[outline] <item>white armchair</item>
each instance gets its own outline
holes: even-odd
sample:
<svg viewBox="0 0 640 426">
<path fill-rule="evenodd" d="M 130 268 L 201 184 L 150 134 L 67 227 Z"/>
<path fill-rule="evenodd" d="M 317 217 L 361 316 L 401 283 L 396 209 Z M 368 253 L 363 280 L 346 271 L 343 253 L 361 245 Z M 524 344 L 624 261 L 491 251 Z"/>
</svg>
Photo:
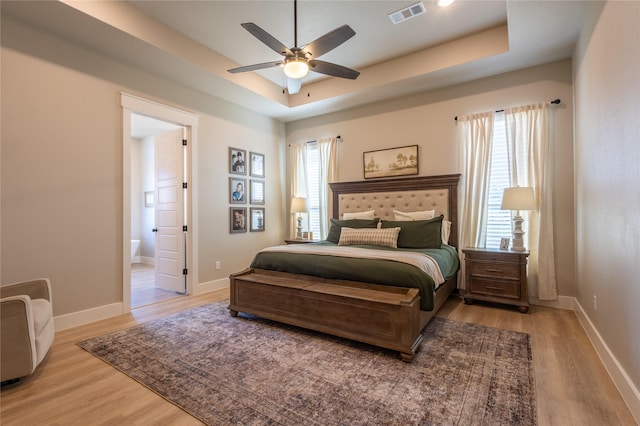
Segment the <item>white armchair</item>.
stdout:
<svg viewBox="0 0 640 426">
<path fill-rule="evenodd" d="M 52 344 L 55 332 L 52 309 L 51 286 L 49 279 L 38 279 L 29 281 L 0 286 L 0 322 L 1 326 L 0 359 L 1 382 L 13 381 L 32 373 L 44 358 Z"/>
</svg>

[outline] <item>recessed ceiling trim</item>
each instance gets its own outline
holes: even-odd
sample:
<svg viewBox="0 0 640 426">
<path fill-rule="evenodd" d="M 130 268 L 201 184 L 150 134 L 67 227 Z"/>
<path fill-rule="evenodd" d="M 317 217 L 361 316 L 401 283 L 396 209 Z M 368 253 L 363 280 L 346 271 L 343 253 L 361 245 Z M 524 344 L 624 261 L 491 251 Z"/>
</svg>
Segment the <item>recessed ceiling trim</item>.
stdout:
<svg viewBox="0 0 640 426">
<path fill-rule="evenodd" d="M 300 93 L 290 96 L 290 106 L 295 107 L 320 101 L 343 95 L 352 94 L 385 86 L 391 82 L 411 79 L 416 77 L 505 53 L 509 51 L 508 24 L 500 26 L 449 42 L 389 61 L 374 65 L 363 69 L 361 78 L 346 85 L 340 85 L 329 80 L 321 80 L 305 86 L 305 90 Z"/>
</svg>

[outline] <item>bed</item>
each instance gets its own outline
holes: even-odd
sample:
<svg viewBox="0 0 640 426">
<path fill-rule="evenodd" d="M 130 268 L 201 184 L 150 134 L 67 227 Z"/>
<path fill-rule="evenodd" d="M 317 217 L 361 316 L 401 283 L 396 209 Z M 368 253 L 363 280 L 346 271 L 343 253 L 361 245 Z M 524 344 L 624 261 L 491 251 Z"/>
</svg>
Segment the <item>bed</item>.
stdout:
<svg viewBox="0 0 640 426">
<path fill-rule="evenodd" d="M 398 351 L 404 361 L 411 362 L 422 342 L 422 330 L 456 288 L 459 263 L 457 255 L 457 189 L 459 174 L 364 181 L 331 183 L 334 219 L 327 240 L 318 243 L 286 245 L 266 249 L 257 254 L 249 268 L 230 277 L 230 313 L 234 316 L 241 312 L 347 338 Z M 415 230 L 432 229 L 439 224 L 438 237 L 443 223 L 448 232 L 447 244 L 416 249 L 406 246 L 426 244 L 421 240 L 415 244 Z M 432 211 L 434 219 L 399 222 L 395 220 L 398 214 Z M 387 238 L 393 243 L 394 234 L 399 249 L 377 246 L 386 244 Z M 367 220 L 372 209 L 374 213 L 373 223 L 363 225 Z M 358 257 L 353 259 L 342 251 L 352 251 Z M 426 256 L 415 255 L 415 251 L 423 252 Z M 385 243 L 377 242 L 382 234 Z M 370 237 L 376 241 L 372 247 Z M 401 260 L 393 256 L 407 257 Z M 433 262 L 438 266 L 434 272 Z"/>
</svg>

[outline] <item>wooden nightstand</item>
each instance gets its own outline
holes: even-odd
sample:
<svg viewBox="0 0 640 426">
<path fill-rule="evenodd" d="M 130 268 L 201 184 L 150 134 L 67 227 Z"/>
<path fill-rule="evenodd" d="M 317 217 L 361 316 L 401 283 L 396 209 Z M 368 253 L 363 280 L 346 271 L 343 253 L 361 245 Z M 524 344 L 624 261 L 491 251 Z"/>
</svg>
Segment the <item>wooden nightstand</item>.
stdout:
<svg viewBox="0 0 640 426">
<path fill-rule="evenodd" d="M 310 243 L 317 242 L 317 240 L 299 239 L 285 239 L 285 244 L 306 244 Z"/>
<path fill-rule="evenodd" d="M 480 300 L 515 305 L 521 312 L 525 313 L 529 310 L 526 270 L 528 251 L 521 252 L 517 251 L 479 248 L 467 248 L 463 250 L 465 257 L 465 265 L 466 289 L 464 295 L 465 303 L 470 304 L 475 300 Z"/>
</svg>

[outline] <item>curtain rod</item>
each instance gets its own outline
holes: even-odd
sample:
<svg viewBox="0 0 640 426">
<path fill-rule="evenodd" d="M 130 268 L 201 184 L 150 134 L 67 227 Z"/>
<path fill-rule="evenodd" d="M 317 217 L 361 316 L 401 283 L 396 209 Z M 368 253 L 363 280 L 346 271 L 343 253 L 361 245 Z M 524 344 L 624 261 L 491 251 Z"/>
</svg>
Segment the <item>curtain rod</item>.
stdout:
<svg viewBox="0 0 640 426">
<path fill-rule="evenodd" d="M 553 100 L 548 103 L 552 104 L 560 104 L 561 102 L 560 98 Z M 502 110 L 497 110 L 494 112 L 504 112 L 504 109 L 500 109 Z M 458 116 L 455 116 L 454 120 L 456 121 L 458 120 Z"/>
<path fill-rule="evenodd" d="M 337 137 L 336 135 L 336 139 L 338 142 L 342 142 L 342 138 L 339 134 Z M 308 143 L 306 144 L 317 142 L 317 140 L 314 140 L 305 142 L 303 143 Z M 291 146 L 291 144 L 287 145 L 290 146 Z"/>
</svg>

